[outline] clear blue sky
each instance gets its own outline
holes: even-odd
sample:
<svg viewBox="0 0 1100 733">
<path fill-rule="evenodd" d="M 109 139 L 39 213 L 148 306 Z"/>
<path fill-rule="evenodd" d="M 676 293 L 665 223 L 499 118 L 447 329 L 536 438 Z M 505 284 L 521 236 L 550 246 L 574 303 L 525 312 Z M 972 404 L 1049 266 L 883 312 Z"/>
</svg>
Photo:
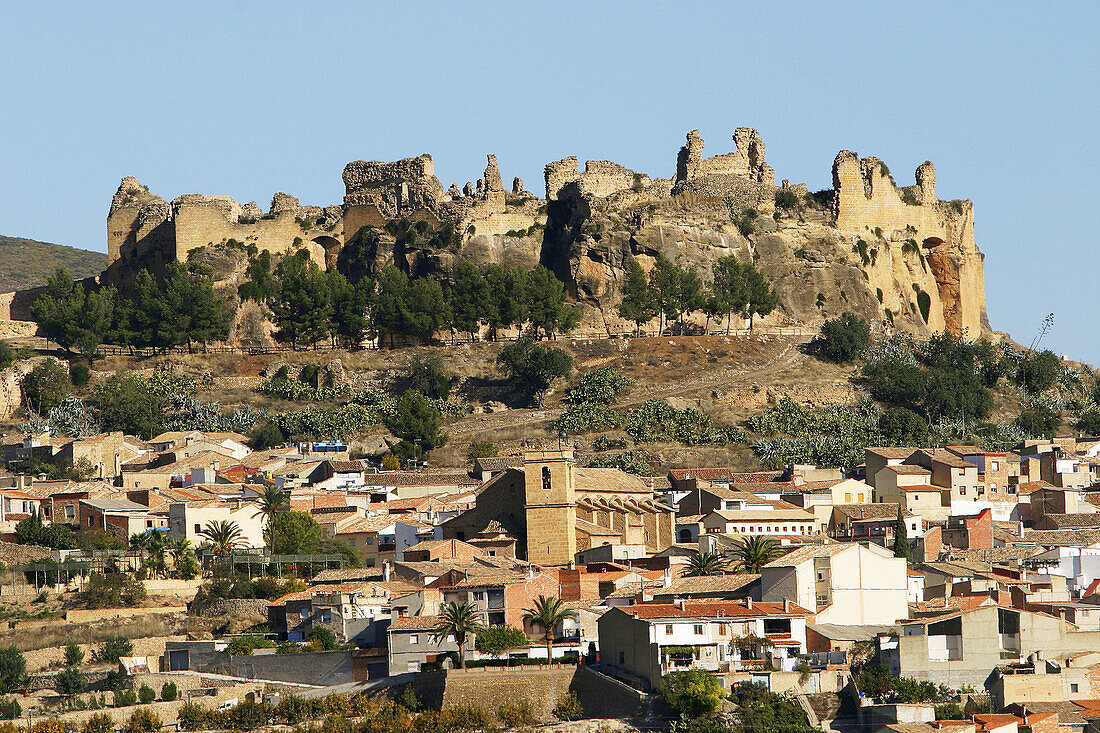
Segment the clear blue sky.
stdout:
<svg viewBox="0 0 1100 733">
<path fill-rule="evenodd" d="M 267 207 L 274 191 L 290 192 L 309 205 L 341 202 L 341 169 L 350 159 L 389 160 L 430 151 L 444 185 L 478 178 L 487 152 L 496 152 L 505 181 L 520 174 L 530 190 L 540 191 L 543 164 L 562 157 L 607 158 L 656 176 L 670 176 L 686 131 L 699 128 L 710 154 L 729 151 L 736 126 L 758 127 L 777 177 L 828 188 L 832 159 L 842 147 L 885 160 L 902 186 L 925 158 L 935 162 L 940 198 L 968 197 L 976 203 L 976 238 L 985 255 L 990 323 L 1028 344 L 1048 311 L 1057 316 L 1046 346 L 1100 365 L 1100 341 L 1091 311 L 1097 278 L 1096 226 L 1088 222 L 1097 209 L 1100 8 L 1094 3 L 993 2 L 710 4 L 663 2 L 601 3 L 332 3 L 316 2 L 56 3 L 7 1 L 0 10 L 0 233 L 104 250 L 106 210 L 122 175 L 133 175 L 168 200 L 184 193 L 226 194 Z"/>
</svg>

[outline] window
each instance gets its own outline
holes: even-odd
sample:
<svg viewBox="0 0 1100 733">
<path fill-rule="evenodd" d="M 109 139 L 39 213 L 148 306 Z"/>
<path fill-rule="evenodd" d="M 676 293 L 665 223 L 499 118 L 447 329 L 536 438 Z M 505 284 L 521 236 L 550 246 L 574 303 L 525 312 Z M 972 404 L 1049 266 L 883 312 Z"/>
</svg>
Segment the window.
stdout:
<svg viewBox="0 0 1100 733">
<path fill-rule="evenodd" d="M 544 466 L 541 471 L 542 481 L 542 485 L 544 490 L 551 490 L 551 472 L 549 466 Z"/>
<path fill-rule="evenodd" d="M 74 507 L 71 505 L 65 505 L 64 510 L 65 518 L 70 519 L 74 518 L 75 514 Z"/>
<path fill-rule="evenodd" d="M 990 487 L 992 492 L 993 491 L 997 491 L 998 489 L 998 484 L 995 482 L 991 482 Z"/>
<path fill-rule="evenodd" d="M 668 635 L 672 635 L 673 633 L 673 625 L 671 624 L 666 624 L 665 627 L 665 634 Z"/>
<path fill-rule="evenodd" d="M 823 572 L 819 572 L 818 571 L 817 576 L 818 581 L 823 581 L 824 579 L 824 574 Z"/>
<path fill-rule="evenodd" d="M 859 493 L 857 497 L 859 503 L 863 503 L 864 501 L 864 493 Z"/>
<path fill-rule="evenodd" d="M 417 634 L 413 634 L 409 636 L 409 645 L 417 645 L 419 642 L 419 638 Z"/>
<path fill-rule="evenodd" d="M 846 492 L 845 495 L 845 503 L 851 503 L 852 499 L 852 495 L 850 492 Z"/>
<path fill-rule="evenodd" d="M 964 486 L 959 486 L 958 488 L 960 495 L 966 495 L 966 487 Z"/>
<path fill-rule="evenodd" d="M 704 628 L 702 624 L 693 624 L 693 631 L 694 635 L 701 636 L 704 632 Z"/>
<path fill-rule="evenodd" d="M 998 471 L 999 469 L 999 461 L 995 460 L 991 460 L 990 465 L 990 470 L 993 471 Z"/>
<path fill-rule="evenodd" d="M 787 618 L 764 618 L 764 634 L 778 634 L 791 635 L 791 619 Z"/>
<path fill-rule="evenodd" d="M 201 528 L 199 523 L 194 524 L 194 532 L 197 534 L 201 534 Z"/>
<path fill-rule="evenodd" d="M 476 601 L 483 601 L 485 595 L 483 591 L 473 591 L 473 599 Z"/>
<path fill-rule="evenodd" d="M 1070 692 L 1073 693 L 1077 693 L 1079 690 L 1079 685 L 1076 683 L 1070 683 Z"/>
</svg>

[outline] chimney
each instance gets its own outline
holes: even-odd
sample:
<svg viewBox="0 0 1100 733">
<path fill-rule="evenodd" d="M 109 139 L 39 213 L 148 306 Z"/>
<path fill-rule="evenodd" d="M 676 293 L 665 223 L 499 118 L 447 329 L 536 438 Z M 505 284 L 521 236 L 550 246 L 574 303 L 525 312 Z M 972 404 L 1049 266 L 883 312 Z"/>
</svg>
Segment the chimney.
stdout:
<svg viewBox="0 0 1100 733">
<path fill-rule="evenodd" d="M 783 609 L 784 613 L 789 613 L 790 611 L 790 600 L 786 598 L 783 601 Z"/>
<path fill-rule="evenodd" d="M 382 566 L 383 574 L 383 580 L 389 582 L 391 575 L 391 564 L 388 560 L 383 562 Z"/>
<path fill-rule="evenodd" d="M 663 572 L 662 581 L 662 587 L 667 588 L 671 586 L 672 582 L 672 576 L 670 567 L 666 567 Z"/>
<path fill-rule="evenodd" d="M 744 600 L 746 608 L 751 610 L 752 608 L 753 610 L 753 601 L 751 597 L 746 597 Z"/>
</svg>

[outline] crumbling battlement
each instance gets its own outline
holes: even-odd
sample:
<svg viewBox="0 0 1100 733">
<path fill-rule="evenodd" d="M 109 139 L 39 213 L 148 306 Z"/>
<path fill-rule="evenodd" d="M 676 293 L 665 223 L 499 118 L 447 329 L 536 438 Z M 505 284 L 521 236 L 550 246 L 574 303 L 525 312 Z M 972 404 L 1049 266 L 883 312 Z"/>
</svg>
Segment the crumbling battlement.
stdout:
<svg viewBox="0 0 1100 733">
<path fill-rule="evenodd" d="M 548 164 L 544 168 L 547 200 L 556 200 L 563 186 L 575 181 L 580 183 L 582 192 L 600 198 L 635 187 L 646 187 L 652 182 L 649 176 L 642 174 L 608 160 L 594 160 L 586 161 L 584 174 L 579 172 L 579 162 L 576 156 L 571 156 Z"/>
<path fill-rule="evenodd" d="M 383 217 L 392 218 L 418 210 L 433 211 L 444 196 L 444 189 L 434 174 L 434 162 L 430 154 L 424 154 L 417 157 L 404 159 L 389 163 L 374 161 L 354 161 L 346 165 L 342 175 L 346 190 L 344 201 L 345 206 L 361 206 L 368 205 L 376 207 Z"/>
<path fill-rule="evenodd" d="M 919 255 L 922 269 L 927 265 L 935 278 L 939 298 L 933 297 L 934 318 L 929 321 L 930 327 L 943 328 L 956 335 L 976 336 L 985 325 L 984 259 L 975 244 L 973 224 L 973 204 L 969 201 L 942 202 L 937 199 L 935 171 L 931 161 L 923 162 L 915 171 L 916 185 L 899 190 L 885 165 L 876 157 L 860 158 L 852 151 L 842 150 L 833 163 L 834 209 L 837 230 L 864 237 L 868 231 L 878 231 L 886 240 L 902 242 L 910 241 L 920 246 Z"/>
<path fill-rule="evenodd" d="M 765 146 L 756 129 L 740 127 L 735 130 L 734 138 L 736 150 L 730 153 L 718 155 L 706 159 L 702 157 L 704 142 L 696 129 L 688 133 L 686 143 L 678 153 L 675 183 L 680 183 L 708 175 L 736 175 L 764 185 L 774 186 L 775 176 L 774 170 L 765 162 Z"/>
</svg>

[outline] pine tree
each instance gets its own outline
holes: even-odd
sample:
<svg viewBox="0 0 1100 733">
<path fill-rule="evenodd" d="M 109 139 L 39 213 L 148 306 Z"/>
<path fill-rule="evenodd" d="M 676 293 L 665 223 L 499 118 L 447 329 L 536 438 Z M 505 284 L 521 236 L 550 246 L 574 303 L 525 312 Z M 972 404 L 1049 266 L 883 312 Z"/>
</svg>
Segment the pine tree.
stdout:
<svg viewBox="0 0 1100 733">
<path fill-rule="evenodd" d="M 649 283 L 661 321 L 659 325 L 662 333 L 668 320 L 674 320 L 680 317 L 679 305 L 680 301 L 680 278 L 678 269 L 666 258 L 659 256 L 649 274 Z"/>
<path fill-rule="evenodd" d="M 506 268 L 502 265 L 493 263 L 485 267 L 485 276 L 489 293 L 489 300 L 486 320 L 489 327 L 489 339 L 496 340 L 498 330 L 521 324 L 527 319 L 526 294 L 526 273 L 521 267 Z"/>
<path fill-rule="evenodd" d="M 659 309 L 644 272 L 638 262 L 632 259 L 628 267 L 626 277 L 621 289 L 622 297 L 618 310 L 619 316 L 636 324 L 636 333 L 640 331 L 642 325 L 649 322 L 658 315 Z"/>
<path fill-rule="evenodd" d="M 453 315 L 453 324 L 456 329 L 468 333 L 472 339 L 483 321 L 488 321 L 491 308 L 489 284 L 484 274 L 477 267 L 463 260 L 457 267 L 453 284 L 450 290 L 450 299 Z"/>
<path fill-rule="evenodd" d="M 726 331 L 728 335 L 732 315 L 742 313 L 747 304 L 747 298 L 744 269 L 735 256 L 729 255 L 716 260 L 713 267 L 713 278 L 711 284 L 711 292 L 715 302 L 714 307 L 716 311 L 720 310 L 726 317 Z"/>
<path fill-rule="evenodd" d="M 566 305 L 566 295 L 563 283 L 548 269 L 540 265 L 530 271 L 525 279 L 525 296 L 527 319 L 531 325 L 537 339 L 542 332 L 549 338 L 556 333 L 572 330 L 579 322 L 579 313 Z"/>
<path fill-rule="evenodd" d="M 910 560 L 911 555 L 911 551 L 907 536 L 907 529 L 901 506 L 899 503 L 895 527 L 894 538 L 894 556 Z"/>
<path fill-rule="evenodd" d="M 745 313 L 749 320 L 749 330 L 752 332 L 754 316 L 766 316 L 772 312 L 778 304 L 778 295 L 763 274 L 751 263 L 743 263 L 743 268 L 746 286 L 746 300 Z"/>
<path fill-rule="evenodd" d="M 329 280 L 325 274 L 309 256 L 305 249 L 291 255 L 283 256 L 275 267 L 274 274 L 277 285 L 277 293 L 269 298 L 268 303 L 278 329 L 274 335 L 277 340 L 295 345 L 314 344 L 329 334 L 333 318 L 332 293 Z"/>
</svg>

